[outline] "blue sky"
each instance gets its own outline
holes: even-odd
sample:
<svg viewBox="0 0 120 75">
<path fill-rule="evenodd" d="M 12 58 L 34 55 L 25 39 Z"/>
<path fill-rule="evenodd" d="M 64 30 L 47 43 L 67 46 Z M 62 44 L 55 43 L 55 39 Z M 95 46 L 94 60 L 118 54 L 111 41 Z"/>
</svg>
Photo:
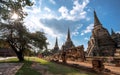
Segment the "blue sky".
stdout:
<svg viewBox="0 0 120 75">
<path fill-rule="evenodd" d="M 35 3 L 34 4 L 32 7 L 28 7 L 24 8 L 24 12 L 25 10 L 28 14 L 28 16 L 24 19 L 25 24 L 29 30 L 30 31 L 32 32 L 37 31 L 44 31 L 46 36 L 48 39 L 47 41 L 51 44 L 47 47 L 51 49 L 54 47 L 55 42 L 55 38 L 58 37 L 58 42 L 60 49 L 61 47 L 61 45 L 65 42 L 67 33 L 68 27 L 70 28 L 71 36 L 71 38 L 75 46 L 84 45 L 85 51 L 87 47 L 87 43 L 91 35 L 91 31 L 93 28 L 94 19 L 93 16 L 93 11 L 95 10 L 100 21 L 103 25 L 104 27 L 108 29 L 109 33 L 110 32 L 112 27 L 114 31 L 120 33 L 120 4 L 120 0 L 30 0 Z"/>
</svg>

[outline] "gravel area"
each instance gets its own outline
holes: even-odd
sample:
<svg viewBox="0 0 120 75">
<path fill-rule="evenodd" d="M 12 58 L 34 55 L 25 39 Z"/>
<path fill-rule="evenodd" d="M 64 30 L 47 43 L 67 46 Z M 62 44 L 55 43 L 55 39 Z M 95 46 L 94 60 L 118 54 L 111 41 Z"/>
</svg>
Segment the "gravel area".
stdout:
<svg viewBox="0 0 120 75">
<path fill-rule="evenodd" d="M 22 67 L 23 63 L 0 63 L 0 75 L 15 75 L 16 72 Z"/>
</svg>

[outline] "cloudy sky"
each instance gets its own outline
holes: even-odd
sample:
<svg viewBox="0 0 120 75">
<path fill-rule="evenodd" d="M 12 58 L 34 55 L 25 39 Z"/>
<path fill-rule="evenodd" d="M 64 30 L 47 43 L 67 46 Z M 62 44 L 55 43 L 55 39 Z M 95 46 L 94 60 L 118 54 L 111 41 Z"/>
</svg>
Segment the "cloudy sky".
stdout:
<svg viewBox="0 0 120 75">
<path fill-rule="evenodd" d="M 83 44 L 85 49 L 87 48 L 87 43 L 91 35 L 91 31 L 93 27 L 93 11 L 95 10 L 99 19 L 105 28 L 107 28 L 110 33 L 112 27 L 115 32 L 120 32 L 120 4 L 120 0 L 30 0 L 35 3 L 34 4 L 32 7 L 28 7 L 24 8 L 24 12 L 25 10 L 28 14 L 24 21 L 28 29 L 29 27 L 29 31 L 33 32 L 36 31 L 41 31 L 45 32 L 46 37 L 48 38 L 48 42 L 51 44 L 47 47 L 51 49 L 54 47 L 55 42 L 55 38 L 58 37 L 58 42 L 60 49 L 61 47 L 61 45 L 65 42 L 67 33 L 68 27 L 70 28 L 71 36 L 71 38 L 75 46 L 78 46 Z"/>
</svg>

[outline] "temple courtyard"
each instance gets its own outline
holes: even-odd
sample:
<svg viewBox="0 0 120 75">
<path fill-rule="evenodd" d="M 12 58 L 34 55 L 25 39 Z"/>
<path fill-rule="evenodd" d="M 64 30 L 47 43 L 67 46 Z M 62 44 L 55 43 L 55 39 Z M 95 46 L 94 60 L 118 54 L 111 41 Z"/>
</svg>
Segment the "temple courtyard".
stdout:
<svg viewBox="0 0 120 75">
<path fill-rule="evenodd" d="M 92 71 L 92 64 L 87 62 L 79 62 L 71 61 L 67 61 L 67 64 L 63 64 L 62 62 L 57 63 L 59 62 L 52 62 L 44 60 L 40 58 L 34 57 L 26 57 L 26 61 L 24 62 L 19 62 L 21 63 L 17 62 L 17 61 L 16 57 L 12 57 L 14 58 L 4 58 L 6 59 L 0 58 L 0 75 L 120 75 L 120 67 L 116 67 L 112 64 L 109 64 L 105 65 L 105 68 L 109 69 L 112 72 L 104 73 L 100 73 Z"/>
</svg>

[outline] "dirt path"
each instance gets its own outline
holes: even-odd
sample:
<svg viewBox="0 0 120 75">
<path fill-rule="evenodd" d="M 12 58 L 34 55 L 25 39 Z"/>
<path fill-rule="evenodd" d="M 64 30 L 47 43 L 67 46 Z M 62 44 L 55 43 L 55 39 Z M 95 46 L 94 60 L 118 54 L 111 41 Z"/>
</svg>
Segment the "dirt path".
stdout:
<svg viewBox="0 0 120 75">
<path fill-rule="evenodd" d="M 15 75 L 16 72 L 22 67 L 23 63 L 0 63 L 0 75 Z"/>
<path fill-rule="evenodd" d="M 67 61 L 68 64 L 78 64 L 82 66 L 89 67 L 87 68 L 92 68 L 92 64 L 85 62 L 77 62 L 71 61 Z M 111 72 L 115 73 L 119 75 L 120 75 L 120 67 L 110 66 L 105 65 L 105 68 L 109 69 L 110 71 L 111 69 Z"/>
</svg>

